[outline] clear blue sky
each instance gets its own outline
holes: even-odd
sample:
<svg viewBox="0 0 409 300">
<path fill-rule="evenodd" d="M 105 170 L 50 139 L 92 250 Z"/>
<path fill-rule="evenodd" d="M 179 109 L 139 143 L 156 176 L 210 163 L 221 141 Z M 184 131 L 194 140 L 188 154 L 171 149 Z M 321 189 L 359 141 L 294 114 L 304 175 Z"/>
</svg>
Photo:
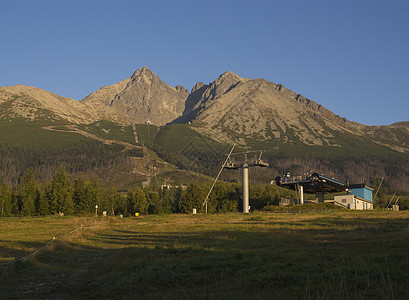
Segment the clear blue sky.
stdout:
<svg viewBox="0 0 409 300">
<path fill-rule="evenodd" d="M 211 82 L 227 69 L 243 77 L 262 78 L 278 83 L 319 103 L 347 119 L 369 125 L 387 124 L 409 120 L 409 1 L 403 0 L 378 1 L 374 0 L 342 1 L 323 0 L 275 1 L 198 1 L 190 0 L 182 1 L 80 0 L 61 1 L 53 0 L 2 0 L 0 8 L 0 86 L 21 84 L 33 86 L 79 100 L 102 86 L 109 85 L 129 77 L 138 67 L 147 66 L 163 80 L 173 86 L 181 84 L 190 90 L 197 81 Z"/>
</svg>

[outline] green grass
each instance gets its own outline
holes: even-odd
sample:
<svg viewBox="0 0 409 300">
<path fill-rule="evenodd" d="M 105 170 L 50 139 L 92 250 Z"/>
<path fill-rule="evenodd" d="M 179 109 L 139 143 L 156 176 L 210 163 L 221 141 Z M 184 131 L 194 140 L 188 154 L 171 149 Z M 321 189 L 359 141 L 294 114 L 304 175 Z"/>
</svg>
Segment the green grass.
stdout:
<svg viewBox="0 0 409 300">
<path fill-rule="evenodd" d="M 217 152 L 226 147 L 224 145 L 220 144 L 190 128 L 188 125 L 182 124 L 174 124 L 161 127 L 155 137 L 154 143 L 159 146 L 168 148 L 169 150 L 178 151 L 182 150 L 190 145 L 198 149 L 203 149 L 203 151 L 213 151 Z"/>
<path fill-rule="evenodd" d="M 0 145 L 42 149 L 47 149 L 50 147 L 63 149 L 71 145 L 75 144 L 88 143 L 89 139 L 78 134 L 67 132 L 60 132 L 45 130 L 41 128 L 47 125 L 46 123 L 34 121 L 35 122 L 29 122 L 17 119 L 10 122 L 11 121 L 0 120 Z"/>
<path fill-rule="evenodd" d="M 66 239 L 57 241 L 54 246 L 25 262 L 0 268 L 0 298 L 64 298 L 168 298 L 279 299 L 306 298 L 339 299 L 366 298 L 401 299 L 409 297 L 409 212 L 371 211 L 341 211 L 329 213 L 278 214 L 267 213 L 208 215 L 180 215 L 146 216 L 138 218 L 115 218 L 97 227 L 83 231 Z M 0 219 L 1 233 L 0 261 L 6 261 L 27 253 L 49 240 L 51 236 L 70 230 L 82 223 L 91 223 L 90 219 L 49 217 L 45 218 Z"/>
<path fill-rule="evenodd" d="M 32 104 L 30 99 L 27 100 L 23 106 L 28 112 L 28 118 L 20 117 L 15 111 L 14 113 L 15 108 L 13 102 L 17 100 L 22 96 L 13 95 L 9 100 L 2 103 L 0 103 L 0 121 L 7 121 L 14 120 L 12 121 L 33 122 L 35 123 L 42 122 L 57 124 L 63 124 L 68 122 L 64 119 L 56 115 L 51 111 L 47 109 L 41 108 L 34 108 L 31 106 Z M 32 117 L 35 121 L 31 120 Z"/>
<path fill-rule="evenodd" d="M 159 129 L 157 126 L 149 124 L 135 124 L 135 126 L 139 141 L 144 143 L 147 146 L 151 146 L 153 141 L 154 141 L 154 137 L 157 133 Z"/>
<path fill-rule="evenodd" d="M 89 132 L 101 138 L 105 139 L 121 141 L 127 142 L 135 145 L 135 139 L 133 131 L 132 126 L 125 126 L 119 125 L 113 122 L 102 120 L 104 121 L 100 121 L 87 125 L 78 125 L 79 129 Z"/>
<path fill-rule="evenodd" d="M 317 211 L 330 211 L 345 210 L 345 209 L 339 206 L 335 205 L 331 203 L 306 203 L 302 205 L 298 205 L 278 206 L 273 206 L 265 207 L 266 212 L 267 211 L 276 212 L 297 212 L 312 211 L 310 212 Z"/>
<path fill-rule="evenodd" d="M 173 124 L 161 127 L 155 136 L 152 147 L 159 155 L 169 162 L 184 169 L 193 170 L 205 173 L 212 171 L 217 168 L 225 158 L 225 154 L 227 154 L 231 148 L 231 145 L 220 143 L 192 129 L 189 125 L 181 124 Z"/>
</svg>

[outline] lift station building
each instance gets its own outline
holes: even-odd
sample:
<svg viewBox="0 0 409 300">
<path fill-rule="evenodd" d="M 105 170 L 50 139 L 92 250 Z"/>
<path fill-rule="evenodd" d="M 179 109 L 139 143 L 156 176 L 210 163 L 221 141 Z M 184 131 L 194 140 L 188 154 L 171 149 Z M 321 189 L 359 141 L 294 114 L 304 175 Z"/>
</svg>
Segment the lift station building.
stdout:
<svg viewBox="0 0 409 300">
<path fill-rule="evenodd" d="M 334 179 L 318 173 L 313 173 L 311 176 L 304 180 L 298 180 L 300 179 L 293 180 L 287 177 L 276 177 L 275 180 L 276 185 L 296 191 L 299 198 L 299 203 L 304 204 L 303 195 L 305 193 L 312 194 L 316 194 L 316 202 L 320 203 L 324 203 L 324 193 L 346 193 L 344 194 L 335 196 L 333 201 L 329 201 L 337 205 L 350 209 L 365 210 L 369 210 L 373 209 L 372 189 L 364 184 L 348 184 L 348 185 Z"/>
<path fill-rule="evenodd" d="M 346 191 L 347 195 L 339 195 L 334 197 L 334 204 L 339 205 L 345 207 L 349 209 L 366 210 L 373 210 L 373 200 L 372 198 L 373 190 L 364 184 L 353 184 L 347 186 Z"/>
</svg>

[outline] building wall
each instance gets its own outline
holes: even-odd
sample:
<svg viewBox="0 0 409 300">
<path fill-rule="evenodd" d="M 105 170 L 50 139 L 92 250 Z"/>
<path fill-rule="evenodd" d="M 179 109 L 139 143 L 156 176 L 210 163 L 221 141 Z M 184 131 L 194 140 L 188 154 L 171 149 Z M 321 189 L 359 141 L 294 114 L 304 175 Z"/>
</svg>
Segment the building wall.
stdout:
<svg viewBox="0 0 409 300">
<path fill-rule="evenodd" d="M 365 199 L 369 201 L 372 201 L 372 190 L 367 188 L 362 187 L 364 188 L 349 189 L 350 192 L 354 195 L 361 198 Z"/>
<path fill-rule="evenodd" d="M 334 202 L 336 202 L 350 209 L 359 210 L 372 210 L 374 205 L 370 202 L 366 201 L 363 199 L 356 198 L 354 195 L 351 194 L 349 195 L 334 196 Z"/>
</svg>

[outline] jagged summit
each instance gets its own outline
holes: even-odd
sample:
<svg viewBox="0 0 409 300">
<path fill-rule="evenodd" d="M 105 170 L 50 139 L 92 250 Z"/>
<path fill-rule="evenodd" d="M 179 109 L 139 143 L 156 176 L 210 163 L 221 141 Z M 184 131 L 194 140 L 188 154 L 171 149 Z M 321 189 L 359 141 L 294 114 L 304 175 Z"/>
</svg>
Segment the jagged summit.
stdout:
<svg viewBox="0 0 409 300">
<path fill-rule="evenodd" d="M 229 79 L 238 80 L 242 80 L 243 78 L 238 75 L 237 74 L 230 71 L 227 71 L 225 72 L 218 77 L 218 79 L 224 79 L 222 80 Z"/>
<path fill-rule="evenodd" d="M 246 139 L 265 140 L 279 140 L 285 143 L 301 142 L 310 145 L 323 145 L 334 144 L 332 130 L 353 132 L 357 134 L 364 134 L 362 125 L 344 119 L 336 115 L 315 102 L 286 88 L 282 85 L 273 83 L 261 78 L 257 79 L 243 78 L 232 72 L 228 71 L 221 75 L 208 85 L 199 82 L 193 88 L 191 93 L 186 102 L 186 108 L 182 116 L 175 122 L 197 122 L 196 130 L 222 141 L 230 143 L 246 144 Z"/>
<path fill-rule="evenodd" d="M 197 82 L 193 87 L 191 90 L 191 93 L 193 93 L 197 91 L 203 87 L 204 86 L 206 85 L 202 82 Z"/>
<path fill-rule="evenodd" d="M 202 82 L 197 82 L 192 89 L 190 94 L 186 101 L 185 109 L 181 118 L 175 120 L 176 123 L 183 122 L 190 122 L 194 120 L 197 116 L 212 105 L 213 101 L 219 98 L 224 94 L 235 88 L 238 85 L 249 80 L 245 79 L 230 71 L 221 74 L 221 75 L 211 83 L 208 85 L 206 85 Z"/>
<path fill-rule="evenodd" d="M 121 116 L 122 122 L 133 123 L 143 123 L 147 121 L 156 125 L 164 125 L 172 121 L 181 115 L 184 109 L 186 100 L 189 93 L 183 86 L 179 85 L 175 88 L 168 85 L 164 82 L 148 68 L 145 66 L 135 71 L 130 78 L 110 86 L 104 87 L 83 99 L 84 102 L 96 104 L 105 111 L 112 111 Z"/>
<path fill-rule="evenodd" d="M 138 69 L 132 74 L 131 79 L 135 79 L 139 77 L 148 78 L 152 79 L 153 78 L 158 78 L 159 80 L 159 77 L 148 68 L 145 66 L 142 67 Z"/>
</svg>

